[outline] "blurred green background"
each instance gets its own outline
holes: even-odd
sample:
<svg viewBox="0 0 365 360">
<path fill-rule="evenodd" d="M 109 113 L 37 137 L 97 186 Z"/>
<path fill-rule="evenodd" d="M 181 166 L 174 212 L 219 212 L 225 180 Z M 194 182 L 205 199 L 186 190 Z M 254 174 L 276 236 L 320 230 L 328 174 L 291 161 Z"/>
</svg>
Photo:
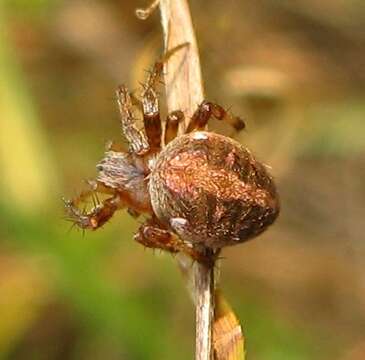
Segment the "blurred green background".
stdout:
<svg viewBox="0 0 365 360">
<path fill-rule="evenodd" d="M 102 158 L 105 141 L 121 137 L 114 94 L 117 85 L 124 82 L 135 88 L 153 62 L 162 52 L 158 13 L 144 23 L 134 18 L 134 7 L 147 5 L 145 1 L 107 0 L 1 0 L 0 5 L 0 307 L 0 359 L 192 359 L 194 348 L 194 311 L 176 264 L 170 256 L 154 254 L 133 242 L 132 236 L 139 224 L 122 211 L 101 230 L 84 236 L 63 220 L 62 196 L 73 197 L 84 185 L 82 180 L 96 176 L 95 164 Z M 219 102 L 246 118 L 247 130 L 235 137 L 272 167 L 282 198 L 282 214 L 277 224 L 260 238 L 241 246 L 225 250 L 222 264 L 221 287 L 244 325 L 249 360 L 365 360 L 365 244 L 364 240 L 365 192 L 365 12 L 362 0 L 261 0 L 256 2 L 240 0 L 190 1 L 201 52 L 203 71 L 208 98 Z M 211 129 L 231 136 L 231 130 L 213 121 Z"/>
</svg>

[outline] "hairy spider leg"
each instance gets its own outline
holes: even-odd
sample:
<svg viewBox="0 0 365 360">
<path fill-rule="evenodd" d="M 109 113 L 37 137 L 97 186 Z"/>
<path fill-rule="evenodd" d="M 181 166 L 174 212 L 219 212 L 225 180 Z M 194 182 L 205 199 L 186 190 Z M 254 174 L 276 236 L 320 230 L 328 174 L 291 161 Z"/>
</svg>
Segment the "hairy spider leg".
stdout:
<svg viewBox="0 0 365 360">
<path fill-rule="evenodd" d="M 112 217 L 115 211 L 125 206 L 118 195 L 106 187 L 100 182 L 92 180 L 93 181 L 88 181 L 89 189 L 83 191 L 76 197 L 70 200 L 63 199 L 68 217 L 72 221 L 78 226 L 83 229 L 90 229 L 94 230 L 100 227 Z M 79 205 L 91 197 L 92 198 L 94 206 L 90 211 L 80 210 Z M 113 196 L 100 202 L 96 193 L 113 194 Z"/>
<path fill-rule="evenodd" d="M 136 103 L 141 102 L 142 107 L 144 127 L 150 148 L 151 153 L 157 152 L 161 149 L 162 131 L 159 103 L 159 94 L 157 90 L 158 85 L 162 82 L 162 76 L 164 65 L 175 52 L 188 45 L 187 43 L 183 43 L 166 52 L 164 56 L 158 61 L 154 65 L 148 76 L 146 83 L 142 85 L 141 101 L 140 101 L 132 95 L 132 102 Z"/>
<path fill-rule="evenodd" d="M 142 96 L 142 100 L 138 100 L 133 94 L 131 95 L 125 85 L 120 85 L 116 91 L 116 95 L 121 118 L 122 131 L 129 144 L 129 151 L 139 156 L 143 156 L 152 151 L 160 150 L 162 129 L 159 109 L 158 94 L 156 90 L 158 84 L 161 80 L 164 64 L 175 52 L 189 45 L 188 43 L 183 43 L 166 52 L 162 59 L 156 62 L 152 70 L 149 75 L 146 83 L 143 87 Z M 136 120 L 133 115 L 133 105 L 141 105 L 144 117 L 145 131 L 139 129 L 136 125 Z"/>
<path fill-rule="evenodd" d="M 184 120 L 184 115 L 182 111 L 178 110 L 170 113 L 167 117 L 165 127 L 164 144 L 166 145 L 171 141 L 177 136 L 179 123 L 182 123 Z"/>
<path fill-rule="evenodd" d="M 148 143 L 148 149 L 136 155 L 145 155 L 152 152 L 156 152 L 160 150 L 161 136 L 161 121 L 160 117 L 159 108 L 158 94 L 154 89 L 148 88 L 148 84 L 146 85 L 142 84 L 143 90 L 142 97 L 143 101 L 138 98 L 133 92 L 129 92 L 129 96 L 131 101 L 131 106 L 134 106 L 139 109 L 143 114 L 143 128 L 141 131 L 143 137 L 147 137 L 146 139 Z M 150 79 L 152 76 L 152 72 L 151 70 L 149 77 Z"/>
<path fill-rule="evenodd" d="M 120 85 L 116 92 L 117 100 L 121 117 L 122 130 L 129 144 L 129 149 L 131 152 L 141 156 L 149 152 L 150 148 L 148 141 L 144 132 L 138 129 L 136 125 L 136 120 L 133 116 L 132 110 L 133 106 L 131 96 L 126 86 Z"/>
<path fill-rule="evenodd" d="M 161 147 L 162 127 L 161 123 L 158 94 L 156 89 L 160 81 L 163 68 L 163 62 L 156 62 L 151 72 L 150 72 L 146 82 L 143 86 L 143 90 L 141 94 L 142 109 L 143 115 L 143 119 L 145 130 L 149 144 L 151 152 L 158 152 Z"/>
<path fill-rule="evenodd" d="M 163 228 L 156 218 L 151 218 L 141 225 L 133 239 L 146 247 L 154 249 L 160 249 L 174 254 L 182 252 L 190 256 L 194 260 L 211 267 L 215 263 L 212 259 L 212 254 L 205 254 L 195 249 L 182 241 L 178 236 Z M 218 251 L 216 255 L 218 256 Z"/>
<path fill-rule="evenodd" d="M 244 121 L 240 118 L 232 115 L 219 105 L 208 101 L 203 101 L 198 108 L 194 113 L 187 128 L 186 133 L 191 132 L 195 130 L 203 130 L 212 116 L 218 120 L 224 120 L 238 131 L 244 129 L 245 125 Z"/>
</svg>

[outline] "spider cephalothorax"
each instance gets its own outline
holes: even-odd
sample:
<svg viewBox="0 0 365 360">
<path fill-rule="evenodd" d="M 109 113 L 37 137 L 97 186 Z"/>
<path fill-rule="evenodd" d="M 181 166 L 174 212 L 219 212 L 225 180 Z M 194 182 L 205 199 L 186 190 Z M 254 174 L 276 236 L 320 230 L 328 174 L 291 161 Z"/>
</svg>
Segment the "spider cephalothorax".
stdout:
<svg viewBox="0 0 365 360">
<path fill-rule="evenodd" d="M 148 247 L 161 249 L 174 253 L 182 251 L 199 261 L 208 261 L 204 254 L 207 249 L 209 253 L 218 254 L 221 248 L 248 240 L 262 232 L 275 220 L 279 212 L 279 202 L 273 181 L 263 165 L 254 158 L 247 149 L 237 142 L 224 136 L 204 131 L 210 117 L 225 121 L 238 130 L 244 129 L 244 123 L 240 118 L 232 116 L 219 105 L 206 101 L 199 105 L 190 120 L 184 134 L 178 136 L 178 125 L 184 121 L 184 113 L 178 109 L 167 116 L 163 132 L 156 89 L 163 67 L 162 62 L 157 62 L 143 87 L 140 100 L 135 96 L 130 94 L 125 86 L 118 87 L 117 96 L 123 133 L 129 144 L 128 152 L 123 151 L 119 145 L 110 143 L 103 159 L 97 166 L 99 174 L 96 180 L 88 182 L 90 189 L 81 193 L 77 198 L 64 202 L 69 217 L 81 228 L 95 230 L 107 222 L 118 209 L 127 208 L 132 215 L 146 214 L 148 218 L 135 235 L 135 240 Z M 103 202 L 95 201 L 95 206 L 88 212 L 80 211 L 78 206 L 89 197 L 97 199 L 97 192 L 109 195 Z M 139 108 L 143 115 L 144 130 L 137 129 L 133 112 L 134 108 Z"/>
</svg>

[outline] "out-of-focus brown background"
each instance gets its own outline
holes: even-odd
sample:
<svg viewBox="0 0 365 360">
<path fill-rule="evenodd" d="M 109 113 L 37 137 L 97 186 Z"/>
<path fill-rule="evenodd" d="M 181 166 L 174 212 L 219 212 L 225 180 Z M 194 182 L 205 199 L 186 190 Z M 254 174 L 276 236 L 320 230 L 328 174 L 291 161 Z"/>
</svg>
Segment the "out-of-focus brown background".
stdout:
<svg viewBox="0 0 365 360">
<path fill-rule="evenodd" d="M 121 137 L 114 94 L 117 85 L 125 81 L 133 90 L 162 50 L 158 13 L 143 23 L 134 17 L 134 7 L 146 5 L 146 1 L 48 0 L 1 0 L 0 8 L 0 359 L 193 359 L 194 329 L 193 307 L 172 257 L 146 251 L 131 238 L 139 224 L 122 211 L 102 230 L 84 236 L 63 220 L 61 195 L 72 196 L 84 186 L 83 179 L 95 177 L 95 164 L 102 157 L 105 141 Z M 246 118 L 247 130 L 237 135 L 224 125 L 213 122 L 210 129 L 234 136 L 272 167 L 282 198 L 282 214 L 277 224 L 259 239 L 224 251 L 221 285 L 246 330 L 248 358 L 258 360 L 365 360 L 365 244 L 364 240 L 365 194 L 365 12 L 362 0 L 315 0 L 205 1 L 190 1 L 200 49 L 207 96 Z"/>
</svg>

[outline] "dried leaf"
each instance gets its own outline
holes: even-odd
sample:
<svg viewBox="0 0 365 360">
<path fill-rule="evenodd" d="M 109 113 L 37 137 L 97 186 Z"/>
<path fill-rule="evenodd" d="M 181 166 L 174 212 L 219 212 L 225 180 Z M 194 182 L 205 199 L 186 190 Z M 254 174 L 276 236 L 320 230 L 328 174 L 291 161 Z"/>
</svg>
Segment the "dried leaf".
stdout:
<svg viewBox="0 0 365 360">
<path fill-rule="evenodd" d="M 241 326 L 238 319 L 230 306 L 220 291 L 216 289 L 215 296 L 215 308 L 213 332 L 213 343 L 215 360 L 245 360 L 244 338 Z"/>
</svg>

